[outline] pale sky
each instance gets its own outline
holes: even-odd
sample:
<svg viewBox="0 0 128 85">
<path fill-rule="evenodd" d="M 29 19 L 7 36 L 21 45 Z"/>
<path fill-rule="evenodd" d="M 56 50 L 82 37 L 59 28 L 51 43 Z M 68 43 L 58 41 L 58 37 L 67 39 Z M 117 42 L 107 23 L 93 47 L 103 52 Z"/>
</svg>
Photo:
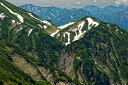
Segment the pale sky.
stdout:
<svg viewBox="0 0 128 85">
<path fill-rule="evenodd" d="M 64 7 L 66 8 L 69 7 L 69 8 L 72 7 L 70 8 L 77 7 L 82 7 L 88 5 L 96 5 L 100 6 L 113 5 L 118 5 L 116 4 L 121 5 L 123 4 L 128 5 L 128 0 L 6 0 L 18 6 L 26 4 L 31 4 L 41 6 L 47 7 L 48 6 Z"/>
</svg>

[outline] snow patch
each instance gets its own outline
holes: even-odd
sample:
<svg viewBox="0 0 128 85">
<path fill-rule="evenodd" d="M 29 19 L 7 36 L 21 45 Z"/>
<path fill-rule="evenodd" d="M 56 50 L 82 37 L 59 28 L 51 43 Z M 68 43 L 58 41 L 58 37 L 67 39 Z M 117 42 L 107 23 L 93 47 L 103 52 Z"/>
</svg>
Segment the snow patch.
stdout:
<svg viewBox="0 0 128 85">
<path fill-rule="evenodd" d="M 57 37 L 61 35 L 59 34 L 57 34 Z"/>
<path fill-rule="evenodd" d="M 75 23 L 76 22 L 73 22 L 66 24 L 62 26 L 60 26 L 57 28 L 63 29 Z"/>
<path fill-rule="evenodd" d="M 71 14 L 71 19 L 74 18 Z"/>
<path fill-rule="evenodd" d="M 4 19 L 6 17 L 4 13 L 1 13 L 0 16 L 1 19 Z"/>
<path fill-rule="evenodd" d="M 43 26 L 44 28 L 45 29 L 49 28 L 45 25 Z"/>
<path fill-rule="evenodd" d="M 37 18 L 32 15 L 32 13 L 28 13 L 30 17 L 31 17 L 37 20 L 41 20 Z"/>
<path fill-rule="evenodd" d="M 41 22 L 46 23 L 44 24 L 53 25 L 49 22 L 44 20 L 42 21 L 41 19 Z"/>
<path fill-rule="evenodd" d="M 39 24 L 38 25 L 40 28 L 44 28 Z"/>
<path fill-rule="evenodd" d="M 39 27 L 45 29 L 49 28 L 46 26 L 48 25 L 43 25 L 43 26 L 39 24 L 38 25 Z"/>
<path fill-rule="evenodd" d="M 60 31 L 58 30 L 50 35 L 52 36 L 53 37 Z"/>
<path fill-rule="evenodd" d="M 47 21 L 43 20 L 43 21 L 33 16 L 32 13 L 28 13 L 31 17 L 37 20 L 39 20 L 39 21 L 49 25 L 51 25 L 51 23 Z"/>
<path fill-rule="evenodd" d="M 120 29 L 116 29 L 116 32 L 120 31 L 118 30 Z"/>
<path fill-rule="evenodd" d="M 31 29 L 28 34 L 28 37 L 30 35 L 33 30 L 34 29 Z"/>
<path fill-rule="evenodd" d="M 70 44 L 70 33 L 66 32 L 66 33 L 68 36 L 68 42 L 64 44 L 66 45 Z"/>
<path fill-rule="evenodd" d="M 57 12 L 57 15 L 59 15 L 59 12 Z"/>
<path fill-rule="evenodd" d="M 90 30 L 93 26 L 96 27 L 100 24 L 99 23 L 90 18 L 87 18 L 89 24 L 88 25 L 88 29 Z"/>
<path fill-rule="evenodd" d="M 106 25 L 108 26 L 106 27 L 111 28 L 109 24 Z"/>
<path fill-rule="evenodd" d="M 86 31 L 86 29 L 83 33 L 82 30 L 82 29 L 85 23 L 85 21 L 82 22 L 82 23 L 78 25 L 78 31 L 79 33 L 77 35 L 77 29 L 72 31 L 75 31 L 75 35 L 76 34 L 73 40 L 74 41 L 79 40 L 81 37 Z"/>
<path fill-rule="evenodd" d="M 12 14 L 18 17 L 21 23 L 22 22 L 23 24 L 24 20 L 23 17 L 17 13 L 14 12 L 5 5 L 4 4 L 0 2 L 0 4 L 4 7 Z"/>
<path fill-rule="evenodd" d="M 16 31 L 16 33 L 23 29 L 22 27 Z"/>
<path fill-rule="evenodd" d="M 57 17 L 52 13 L 51 14 L 53 17 Z"/>
<path fill-rule="evenodd" d="M 63 36 L 65 39 L 66 37 L 65 38 L 66 34 L 68 36 L 68 40 L 69 41 L 65 42 L 65 45 L 71 44 L 70 43 L 75 41 L 78 40 L 83 37 L 85 33 L 93 27 L 97 27 L 99 24 L 99 23 L 88 17 L 87 19 L 88 23 L 88 29 L 86 30 L 82 30 L 86 22 L 85 23 L 86 20 L 80 22 L 76 28 L 72 30 L 71 31 L 75 33 L 74 38 L 71 42 L 71 38 L 70 40 L 71 33 L 69 31 L 64 33 Z M 69 23 L 65 25 L 59 27 L 57 28 L 63 29 L 69 26 L 70 25 L 74 24 L 76 22 L 73 22 Z"/>
<path fill-rule="evenodd" d="M 17 21 L 14 20 L 12 20 L 12 24 L 13 24 Z"/>
<path fill-rule="evenodd" d="M 62 35 L 64 36 L 65 39 L 65 35 L 67 34 Z"/>
</svg>

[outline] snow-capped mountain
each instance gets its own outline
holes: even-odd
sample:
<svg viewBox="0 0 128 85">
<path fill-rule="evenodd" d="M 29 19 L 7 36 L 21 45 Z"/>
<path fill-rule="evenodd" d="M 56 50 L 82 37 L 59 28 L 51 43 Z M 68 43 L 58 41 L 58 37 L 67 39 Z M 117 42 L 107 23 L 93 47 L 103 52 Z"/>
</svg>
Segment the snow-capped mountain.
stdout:
<svg viewBox="0 0 128 85">
<path fill-rule="evenodd" d="M 19 6 L 22 8 L 27 10 L 28 11 L 32 12 L 38 16 L 42 19 L 50 20 L 51 21 L 56 25 L 58 26 L 66 24 L 72 21 L 75 21 L 81 18 L 86 16 L 90 16 L 91 15 L 90 12 L 86 11 L 83 9 L 68 9 L 64 8 L 50 7 L 44 7 L 36 6 L 29 4 L 27 5 Z"/>
<path fill-rule="evenodd" d="M 43 19 L 43 20 L 38 17 L 32 13 L 17 7 L 10 3 L 5 0 L 0 0 L 0 85 L 127 85 L 128 64 L 127 60 L 128 54 L 128 33 L 126 30 L 122 29 L 116 25 L 99 21 L 94 18 L 90 16 L 85 17 L 73 22 L 71 22 L 62 26 L 57 27 L 49 21 Z M 67 12 L 68 14 L 68 10 L 66 8 Z M 126 12 L 127 15 L 127 9 Z"/>
<path fill-rule="evenodd" d="M 42 19 L 44 19 L 52 21 L 56 26 L 60 26 L 68 23 L 73 22 L 80 19 L 81 18 L 87 16 L 92 16 L 101 21 L 105 21 L 104 22 L 116 24 L 125 29 L 128 29 L 127 24 L 128 26 L 127 22 L 125 22 L 128 18 L 126 17 L 121 19 L 123 20 L 119 21 L 121 20 L 117 17 L 125 16 L 123 15 L 128 16 L 125 14 L 126 13 L 121 11 L 125 11 L 128 7 L 126 6 L 121 5 L 119 6 L 109 6 L 102 8 L 92 5 L 89 5 L 85 7 L 81 8 L 76 8 L 68 9 L 64 8 L 52 7 L 44 7 L 36 6 L 29 4 L 20 6 L 22 8 L 28 11 L 32 12 L 38 16 Z M 120 15 L 117 14 L 120 12 Z M 116 17 L 115 15 L 116 13 Z"/>
<path fill-rule="evenodd" d="M 86 34 L 86 31 L 87 33 L 90 29 L 95 28 L 99 26 L 99 23 L 91 18 L 92 17 L 88 17 L 84 18 L 78 21 L 79 22 L 74 22 L 70 23 L 65 26 L 65 25 L 57 28 L 63 29 L 59 31 L 52 37 L 60 38 L 59 39 L 65 43 L 65 45 L 71 44 L 73 42 L 80 39 L 81 38 Z"/>
</svg>

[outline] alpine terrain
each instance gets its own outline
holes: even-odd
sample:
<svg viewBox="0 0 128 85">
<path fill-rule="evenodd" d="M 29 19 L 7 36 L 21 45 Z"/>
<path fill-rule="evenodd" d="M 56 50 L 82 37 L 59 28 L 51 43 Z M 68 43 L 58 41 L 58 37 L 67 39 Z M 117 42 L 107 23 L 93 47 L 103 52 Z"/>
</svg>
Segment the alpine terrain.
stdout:
<svg viewBox="0 0 128 85">
<path fill-rule="evenodd" d="M 116 25 L 99 21 L 94 18 L 89 16 L 81 18 L 77 21 L 69 23 L 65 25 L 57 27 L 52 22 L 45 20 L 40 19 L 32 13 L 24 10 L 13 5 L 5 0 L 0 0 L 0 85 L 127 85 L 128 83 L 128 32 Z"/>
<path fill-rule="evenodd" d="M 128 19 L 127 14 L 128 14 L 127 9 L 128 11 L 128 6 L 123 5 L 117 6 L 112 6 L 112 5 L 104 7 L 100 7 L 92 5 L 88 5 L 82 8 L 74 8 L 70 9 L 66 8 L 60 8 L 52 6 L 53 7 L 47 7 L 35 6 L 31 4 L 28 4 L 20 6 L 20 8 L 24 9 L 30 12 L 32 12 L 42 19 L 50 20 L 57 26 L 63 25 L 69 23 L 69 22 L 73 22 L 78 20 L 86 16 L 92 16 L 101 21 L 103 21 L 108 23 L 112 23 L 118 25 L 123 28 L 127 30 L 128 30 L 128 26 L 127 28 L 128 23 Z"/>
</svg>

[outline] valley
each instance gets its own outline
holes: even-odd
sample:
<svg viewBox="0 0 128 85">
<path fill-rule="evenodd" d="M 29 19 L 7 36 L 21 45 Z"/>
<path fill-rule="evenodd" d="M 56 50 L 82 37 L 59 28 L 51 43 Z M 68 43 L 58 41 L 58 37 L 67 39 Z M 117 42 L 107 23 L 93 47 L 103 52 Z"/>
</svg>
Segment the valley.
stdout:
<svg viewBox="0 0 128 85">
<path fill-rule="evenodd" d="M 93 17 L 89 16 L 85 16 L 76 21 L 68 23 L 67 25 L 61 26 L 58 27 L 51 22 L 47 20 L 41 19 L 33 13 L 22 9 L 10 3 L 5 0 L 0 0 L 0 85 L 127 85 L 128 83 L 128 32 L 125 30 L 114 24 L 103 22 L 98 20 Z"/>
</svg>

